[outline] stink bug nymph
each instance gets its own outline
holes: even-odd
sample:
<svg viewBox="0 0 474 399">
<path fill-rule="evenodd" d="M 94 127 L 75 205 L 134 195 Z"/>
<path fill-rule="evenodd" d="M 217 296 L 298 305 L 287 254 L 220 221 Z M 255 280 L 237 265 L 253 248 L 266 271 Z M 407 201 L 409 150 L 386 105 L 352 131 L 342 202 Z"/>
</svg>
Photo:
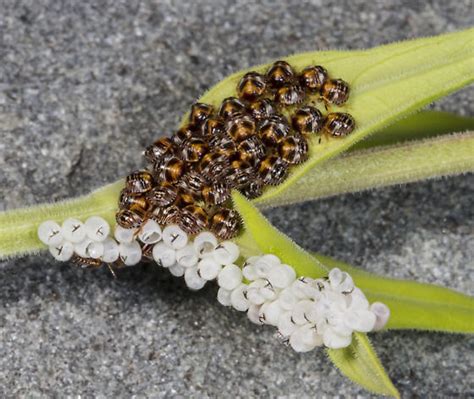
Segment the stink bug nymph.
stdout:
<svg viewBox="0 0 474 399">
<path fill-rule="evenodd" d="M 239 214 L 234 210 L 226 208 L 221 208 L 214 213 L 211 219 L 210 226 L 211 231 L 218 236 L 221 240 L 226 240 L 230 239 L 234 237 L 239 233 L 241 222 Z"/>
<path fill-rule="evenodd" d="M 264 184 L 275 185 L 279 184 L 286 178 L 288 171 L 288 163 L 278 156 L 273 155 L 269 155 L 262 161 L 259 168 L 258 173 Z"/>
<path fill-rule="evenodd" d="M 232 188 L 239 188 L 248 184 L 255 176 L 255 171 L 252 165 L 246 161 L 240 160 L 242 159 L 238 159 L 231 162 L 229 171 L 225 179 Z"/>
<path fill-rule="evenodd" d="M 139 208 L 144 210 L 148 210 L 151 205 L 147 198 L 148 195 L 153 189 L 149 191 L 146 195 L 135 194 L 131 193 L 128 188 L 124 188 L 121 192 L 119 198 L 119 208 L 134 209 Z"/>
<path fill-rule="evenodd" d="M 314 92 L 318 91 L 328 78 L 328 73 L 326 69 L 321 66 L 310 66 L 303 69 L 300 75 L 299 79 L 301 84 L 304 88 L 310 92 Z"/>
<path fill-rule="evenodd" d="M 218 205 L 222 204 L 229 199 L 231 194 L 230 190 L 228 186 L 225 182 L 217 182 L 211 185 L 207 185 L 202 188 L 202 198 L 205 203 L 209 205 Z"/>
<path fill-rule="evenodd" d="M 186 168 L 185 162 L 175 157 L 172 157 L 159 165 L 157 172 L 160 180 L 169 183 L 173 183 L 177 181 L 184 173 Z"/>
<path fill-rule="evenodd" d="M 348 99 L 350 90 L 348 84 L 344 81 L 340 79 L 334 80 L 328 80 L 322 85 L 321 90 L 321 97 L 326 101 L 333 104 L 337 105 L 341 105 L 345 103 Z"/>
<path fill-rule="evenodd" d="M 266 154 L 266 150 L 265 146 L 262 141 L 258 136 L 252 136 L 241 142 L 239 144 L 237 148 L 240 160 L 246 161 L 254 165 L 258 164 L 259 161 L 264 158 Z"/>
<path fill-rule="evenodd" d="M 160 186 L 155 187 L 147 193 L 147 198 L 150 203 L 154 206 L 164 207 L 169 205 L 175 201 L 178 193 L 176 187 L 167 183 L 165 183 Z"/>
<path fill-rule="evenodd" d="M 187 234 L 195 235 L 207 227 L 208 222 L 208 218 L 207 214 L 203 208 L 197 205 L 191 204 L 184 207 L 181 211 L 181 213 L 178 219 L 178 224 Z"/>
<path fill-rule="evenodd" d="M 308 148 L 308 144 L 305 138 L 300 135 L 295 136 L 289 136 L 282 140 L 279 144 L 279 149 L 278 147 L 280 157 L 285 161 L 290 164 L 299 164 L 303 162 L 307 159 Z"/>
<path fill-rule="evenodd" d="M 256 72 L 249 72 L 243 76 L 238 85 L 237 90 L 239 98 L 246 100 L 254 100 L 258 98 L 264 94 L 266 89 L 266 81 L 264 76 Z"/>
<path fill-rule="evenodd" d="M 207 179 L 196 171 L 192 170 L 183 175 L 177 184 L 181 190 L 190 194 L 197 200 L 199 200 L 201 196 L 201 191 L 203 187 L 207 184 Z"/>
<path fill-rule="evenodd" d="M 212 105 L 201 103 L 196 103 L 192 105 L 189 121 L 192 126 L 201 126 L 205 120 L 209 118 L 214 111 L 214 109 Z"/>
<path fill-rule="evenodd" d="M 141 170 L 132 173 L 126 177 L 126 186 L 130 193 L 137 194 L 145 193 L 150 190 L 154 184 L 154 180 L 152 175 L 149 171 Z"/>
<path fill-rule="evenodd" d="M 247 109 L 251 116 L 255 119 L 259 121 L 268 118 L 276 113 L 276 110 L 274 104 L 270 99 L 266 98 L 262 98 L 255 101 L 251 102 L 247 105 Z"/>
<path fill-rule="evenodd" d="M 72 262 L 73 263 L 80 267 L 84 269 L 97 269 L 101 267 L 103 262 L 99 259 L 81 257 L 81 256 L 74 254 L 71 260 Z"/>
<path fill-rule="evenodd" d="M 246 115 L 242 115 L 238 114 L 233 117 L 227 121 L 226 127 L 229 135 L 235 142 L 239 142 L 248 138 L 255 134 L 256 134 L 256 126 L 254 120 L 250 116 Z"/>
<path fill-rule="evenodd" d="M 196 133 L 195 129 L 190 125 L 186 125 L 182 127 L 177 131 L 176 131 L 172 137 L 172 140 L 175 145 L 180 146 L 186 141 L 193 138 Z"/>
<path fill-rule="evenodd" d="M 262 180 L 258 178 L 255 178 L 248 184 L 240 188 L 239 190 L 243 195 L 249 199 L 253 199 L 258 197 L 262 195 L 263 191 L 263 187 L 264 185 Z"/>
<path fill-rule="evenodd" d="M 185 161 L 191 163 L 199 162 L 202 157 L 208 152 L 208 145 L 205 140 L 198 138 L 190 138 L 183 143 L 181 147 L 181 158 Z"/>
<path fill-rule="evenodd" d="M 330 135 L 334 137 L 343 137 L 348 135 L 354 130 L 355 126 L 355 122 L 351 115 L 346 113 L 331 113 L 326 116 L 324 127 L 324 130 Z"/>
<path fill-rule="evenodd" d="M 171 205 L 166 207 L 159 207 L 155 208 L 150 216 L 150 218 L 159 224 L 164 225 L 176 223 L 180 216 L 180 210 L 176 205 Z"/>
<path fill-rule="evenodd" d="M 166 137 L 162 137 L 151 145 L 145 150 L 144 155 L 147 160 L 152 163 L 158 162 L 163 155 L 169 153 L 173 151 L 173 142 L 171 138 Z"/>
<path fill-rule="evenodd" d="M 223 154 L 217 152 L 213 152 L 205 155 L 199 164 L 199 170 L 202 175 L 209 180 L 213 180 L 218 179 L 224 175 L 230 163 L 229 159 Z"/>
<path fill-rule="evenodd" d="M 286 137 L 289 133 L 290 128 L 286 119 L 279 115 L 274 115 L 268 119 L 264 120 L 260 126 L 259 131 L 259 135 L 263 142 L 268 145 L 273 146 L 277 145 L 282 138 Z"/>
<path fill-rule="evenodd" d="M 324 124 L 324 119 L 321 112 L 317 108 L 310 106 L 306 106 L 299 109 L 293 114 L 292 119 L 292 126 L 298 133 L 303 134 L 313 134 L 319 132 L 322 128 Z"/>
<path fill-rule="evenodd" d="M 234 97 L 231 97 L 224 99 L 219 110 L 219 116 L 220 116 L 225 119 L 228 119 L 232 117 L 237 114 L 240 114 L 245 113 L 245 106 L 241 101 Z"/>
<path fill-rule="evenodd" d="M 203 123 L 202 127 L 202 131 L 201 131 L 203 138 L 207 139 L 211 139 L 216 136 L 222 135 L 225 131 L 225 127 L 224 120 L 220 117 L 216 116 L 212 116 Z"/>
<path fill-rule="evenodd" d="M 304 101 L 305 95 L 304 91 L 299 84 L 295 83 L 289 83 L 291 84 L 286 84 L 276 90 L 274 101 L 278 104 L 282 106 L 289 106 L 299 104 Z"/>
<path fill-rule="evenodd" d="M 292 81 L 294 76 L 294 72 L 291 66 L 285 61 L 280 61 L 275 62 L 269 69 L 266 75 L 267 83 L 273 88 L 278 88 Z"/>
<path fill-rule="evenodd" d="M 117 224 L 124 228 L 130 229 L 131 228 L 137 228 L 141 226 L 146 217 L 146 212 L 140 208 L 132 209 L 122 209 L 117 212 L 116 216 L 116 220 Z"/>
</svg>

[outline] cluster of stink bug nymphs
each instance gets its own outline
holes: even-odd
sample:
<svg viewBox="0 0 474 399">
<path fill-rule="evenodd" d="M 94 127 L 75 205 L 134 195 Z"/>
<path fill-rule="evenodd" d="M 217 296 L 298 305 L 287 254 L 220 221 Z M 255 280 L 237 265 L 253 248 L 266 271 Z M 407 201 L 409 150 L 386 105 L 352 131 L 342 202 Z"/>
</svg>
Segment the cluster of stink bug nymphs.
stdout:
<svg viewBox="0 0 474 399">
<path fill-rule="evenodd" d="M 264 74 L 249 72 L 242 77 L 237 86 L 237 96 L 224 99 L 218 108 L 201 102 L 192 106 L 188 123 L 170 137 L 160 138 L 144 151 L 149 168 L 134 172 L 126 178 L 126 185 L 121 194 L 114 229 L 101 216 L 91 216 L 85 222 L 69 217 L 61 225 L 51 220 L 44 221 L 38 228 L 38 237 L 49 249 L 52 256 L 59 261 L 72 261 L 85 268 L 99 268 L 105 263 L 113 274 L 115 268 L 138 265 L 142 260 L 153 261 L 176 277 L 183 277 L 188 289 L 201 290 L 208 282 L 216 281 L 218 286 L 217 299 L 221 304 L 246 313 L 253 323 L 276 326 L 280 338 L 298 352 L 306 352 L 323 345 L 334 350 L 351 345 L 353 333 L 375 331 L 385 327 L 391 311 L 384 303 L 370 303 L 348 274 L 336 268 L 329 270 L 326 278 L 314 279 L 297 275 L 294 266 L 283 263 L 281 259 L 270 253 L 245 258 L 236 242 L 229 240 L 239 233 L 241 218 L 232 207 L 230 190 L 237 190 L 250 199 L 260 197 L 266 185 L 278 185 L 286 178 L 292 166 L 303 163 L 308 157 L 309 143 L 312 136 L 342 137 L 351 133 L 356 123 L 348 113 L 324 112 L 320 110 L 346 103 L 350 88 L 344 80 L 330 78 L 322 66 L 310 66 L 297 73 L 285 61 L 277 61 Z"/>
<path fill-rule="evenodd" d="M 146 149 L 144 154 L 149 164 L 147 169 L 134 172 L 126 178 L 126 186 L 121 193 L 116 219 L 119 226 L 126 228 L 139 228 L 145 220 L 152 219 L 161 225 L 176 224 L 188 234 L 195 235 L 204 230 L 213 232 L 219 239 L 226 240 L 238 234 L 241 223 L 239 216 L 232 208 L 230 198 L 232 188 L 237 190 L 250 199 L 260 197 L 266 185 L 277 185 L 284 181 L 291 167 L 304 162 L 308 156 L 308 143 L 310 136 L 320 134 L 329 137 L 343 137 L 352 132 L 355 126 L 354 119 L 347 113 L 330 112 L 323 115 L 317 104 L 322 104 L 327 111 L 332 104 L 340 106 L 348 100 L 349 86 L 345 81 L 331 78 L 325 68 L 318 66 L 308 66 L 298 73 L 285 61 L 277 61 L 265 73 L 249 72 L 243 76 L 237 86 L 237 96 L 224 99 L 219 107 L 197 102 L 192 106 L 188 123 L 170 137 L 162 137 Z"/>
</svg>

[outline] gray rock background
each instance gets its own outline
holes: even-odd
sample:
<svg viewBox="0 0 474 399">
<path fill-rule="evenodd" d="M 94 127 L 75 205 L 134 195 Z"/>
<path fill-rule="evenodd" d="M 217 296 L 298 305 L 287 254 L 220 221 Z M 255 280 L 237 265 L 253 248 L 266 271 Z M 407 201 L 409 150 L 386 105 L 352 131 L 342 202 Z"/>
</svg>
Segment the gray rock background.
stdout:
<svg viewBox="0 0 474 399">
<path fill-rule="evenodd" d="M 193 101 L 206 89 L 233 71 L 296 52 L 326 48 L 362 48 L 414 37 L 437 34 L 467 27 L 473 22 L 472 2 L 350 1 L 336 2 L 252 1 L 34 1 L 0 0 L 0 210 L 80 195 L 123 176 L 141 164 L 140 151 L 157 136 L 170 133 Z M 31 396 L 170 397 L 365 397 L 369 395 L 339 375 L 321 351 L 299 355 L 275 342 L 271 329 L 255 327 L 242 315 L 216 303 L 214 286 L 197 293 L 187 292 L 182 281 L 146 264 L 121 273 L 115 281 L 106 270 L 84 272 L 43 255 L 2 262 L 0 272 L 0 396 L 5 397 Z M 382 274 L 437 283 L 474 295 L 473 276 L 474 221 L 472 204 L 474 181 L 471 175 L 330 199 L 267 211 L 270 220 L 306 248 L 327 254 Z M 407 331 L 374 335 L 372 340 L 387 370 L 404 397 L 474 397 L 474 390 L 469 377 L 474 365 L 472 337 Z M 473 115 L 472 90 L 468 88 L 436 104 L 435 108 Z"/>
</svg>

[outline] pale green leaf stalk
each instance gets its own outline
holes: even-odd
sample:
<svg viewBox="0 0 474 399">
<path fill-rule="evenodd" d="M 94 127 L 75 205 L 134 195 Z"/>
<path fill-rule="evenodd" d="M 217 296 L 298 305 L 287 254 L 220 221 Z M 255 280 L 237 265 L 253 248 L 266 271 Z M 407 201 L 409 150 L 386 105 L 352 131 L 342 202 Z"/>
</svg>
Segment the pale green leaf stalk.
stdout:
<svg viewBox="0 0 474 399">
<path fill-rule="evenodd" d="M 327 349 L 327 353 L 329 357 L 339 370 L 352 381 L 362 386 L 369 391 L 378 394 L 391 397 L 400 398 L 400 394 L 391 381 L 376 354 L 368 338 L 365 334 L 355 333 L 351 345 L 347 348 L 335 350 L 333 349 Z"/>
<path fill-rule="evenodd" d="M 244 228 L 243 231 L 236 240 L 242 249 L 245 257 L 261 254 L 275 254 L 285 263 L 289 264 L 296 270 L 299 275 L 307 275 L 310 271 L 320 277 L 327 275 L 328 269 L 321 263 L 300 247 L 268 222 L 267 220 L 249 200 L 237 191 L 233 191 L 232 197 L 234 208 L 238 211 L 242 218 Z"/>
<path fill-rule="evenodd" d="M 298 276 L 304 276 L 316 278 L 327 276 L 329 269 L 325 264 L 304 250 L 272 225 L 268 221 L 251 202 L 238 192 L 233 192 L 232 196 L 235 209 L 240 213 L 245 227 L 244 232 L 236 241 L 246 251 L 244 256 L 249 256 L 268 253 L 275 254 L 285 263 L 293 267 Z M 353 342 L 348 348 L 328 351 L 330 359 L 345 375 L 371 392 L 398 397 L 398 392 L 390 380 L 368 340 L 364 334 L 354 334 Z M 251 248 L 248 243 L 253 243 Z"/>
<path fill-rule="evenodd" d="M 320 167 L 316 167 L 310 170 L 291 185 L 274 197 L 262 196 L 253 201 L 260 208 L 284 205 L 347 193 L 351 193 L 375 188 L 470 172 L 474 171 L 474 132 L 470 132 L 439 136 L 434 138 L 407 142 L 399 145 L 386 145 L 373 147 L 363 150 L 349 152 L 340 157 L 329 160 Z"/>
<path fill-rule="evenodd" d="M 364 140 L 357 143 L 347 150 L 348 152 L 388 145 L 401 144 L 422 139 L 433 138 L 442 135 L 454 133 L 460 133 L 470 131 L 474 131 L 474 117 L 466 117 L 447 112 L 437 111 L 420 111 L 401 120 L 375 133 Z"/>
</svg>

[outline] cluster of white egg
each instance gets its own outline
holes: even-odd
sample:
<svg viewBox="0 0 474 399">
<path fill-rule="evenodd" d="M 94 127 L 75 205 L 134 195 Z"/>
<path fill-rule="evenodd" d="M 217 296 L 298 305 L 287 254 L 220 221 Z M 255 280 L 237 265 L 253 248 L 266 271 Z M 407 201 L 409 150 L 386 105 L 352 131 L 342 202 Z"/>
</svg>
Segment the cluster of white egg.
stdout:
<svg viewBox="0 0 474 399">
<path fill-rule="evenodd" d="M 49 220 L 42 223 L 38 229 L 38 236 L 41 241 L 49 247 L 49 251 L 56 260 L 61 261 L 67 261 L 71 259 L 74 254 L 83 258 L 88 258 L 99 259 L 107 263 L 114 263 L 119 257 L 119 245 L 110 235 L 110 226 L 103 218 L 96 216 L 92 216 L 84 222 L 74 218 L 69 218 L 64 221 L 61 226 L 54 221 Z"/>
<path fill-rule="evenodd" d="M 241 284 L 231 292 L 224 287 L 219 288 L 218 299 L 223 305 L 231 305 L 238 310 L 247 312 L 249 319 L 256 324 L 267 324 L 277 327 L 279 336 L 297 352 L 306 352 L 323 345 L 329 348 L 337 349 L 349 346 L 352 341 L 352 332 L 368 332 L 382 329 L 387 322 L 390 314 L 389 308 L 384 304 L 377 302 L 370 304 L 361 290 L 355 286 L 351 276 L 337 268 L 330 269 L 328 278 L 316 279 L 305 277 L 297 278 L 293 268 L 280 262 L 275 255 L 268 254 L 249 258 L 243 268 L 243 278 L 248 281 Z"/>
<path fill-rule="evenodd" d="M 323 345 L 334 349 L 346 347 L 351 344 L 353 331 L 366 332 L 382 329 L 386 323 L 390 313 L 387 306 L 377 302 L 370 305 L 362 291 L 355 286 L 350 275 L 336 268 L 330 270 L 327 279 L 297 278 L 294 268 L 282 263 L 278 257 L 272 254 L 250 257 L 243 263 L 238 245 L 230 241 L 219 242 L 215 235 L 206 231 L 192 238 L 176 225 L 168 225 L 162 229 L 154 220 L 149 220 L 138 229 L 127 229 L 117 226 L 114 231 L 114 237 L 110 237 L 110 226 L 102 217 L 92 216 L 84 222 L 71 218 L 65 220 L 61 226 L 54 221 L 46 221 L 39 226 L 38 233 L 40 240 L 48 246 L 52 255 L 59 261 L 67 261 L 75 254 L 83 258 L 93 258 L 109 264 L 120 260 L 125 266 L 132 266 L 140 262 L 145 249 L 158 265 L 169 270 L 175 276 L 183 276 L 187 286 L 193 290 L 199 290 L 209 281 L 216 280 L 219 287 L 216 299 L 224 306 L 230 306 L 239 311 L 245 311 L 252 322 L 277 326 L 279 336 L 297 352 L 306 352 Z M 242 267 L 238 265 L 240 259 Z"/>
</svg>

